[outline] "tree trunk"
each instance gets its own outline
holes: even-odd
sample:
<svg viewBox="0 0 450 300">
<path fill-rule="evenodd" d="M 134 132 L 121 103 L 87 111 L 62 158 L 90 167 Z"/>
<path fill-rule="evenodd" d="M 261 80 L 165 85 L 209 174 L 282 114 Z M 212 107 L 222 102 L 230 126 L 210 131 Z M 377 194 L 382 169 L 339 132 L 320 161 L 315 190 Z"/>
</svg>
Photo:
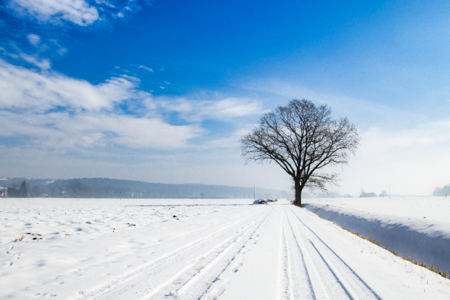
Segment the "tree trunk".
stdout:
<svg viewBox="0 0 450 300">
<path fill-rule="evenodd" d="M 301 206 L 301 192 L 302 190 L 300 184 L 300 180 L 295 178 L 294 177 L 295 194 L 295 198 L 294 205 L 299 206 Z"/>
</svg>

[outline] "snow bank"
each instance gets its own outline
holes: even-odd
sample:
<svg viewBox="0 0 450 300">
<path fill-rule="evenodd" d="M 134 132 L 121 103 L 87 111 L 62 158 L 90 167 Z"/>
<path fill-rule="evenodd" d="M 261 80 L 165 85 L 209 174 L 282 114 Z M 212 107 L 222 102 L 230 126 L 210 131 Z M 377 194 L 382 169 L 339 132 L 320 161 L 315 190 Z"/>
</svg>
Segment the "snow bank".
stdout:
<svg viewBox="0 0 450 300">
<path fill-rule="evenodd" d="M 373 240 L 389 250 L 393 250 L 402 256 L 425 263 L 429 267 L 433 266 L 450 273 L 450 200 L 443 198 L 430 198 L 408 198 L 386 199 L 373 198 L 367 199 L 310 199 L 306 200 L 305 208 L 328 220 L 333 222 L 346 229 L 351 230 Z"/>
</svg>

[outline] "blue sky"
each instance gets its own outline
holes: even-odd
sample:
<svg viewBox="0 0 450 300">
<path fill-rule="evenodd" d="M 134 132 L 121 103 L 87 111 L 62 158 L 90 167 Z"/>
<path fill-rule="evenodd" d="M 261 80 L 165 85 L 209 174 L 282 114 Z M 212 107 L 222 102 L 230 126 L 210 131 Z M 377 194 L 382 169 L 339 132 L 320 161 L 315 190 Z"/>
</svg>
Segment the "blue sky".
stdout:
<svg viewBox="0 0 450 300">
<path fill-rule="evenodd" d="M 332 107 L 334 117 L 348 117 L 359 129 L 362 138 L 360 148 L 341 173 L 340 186 L 331 186 L 329 190 L 356 195 L 362 190 L 379 193 L 390 188 L 392 193 L 430 195 L 435 187 L 450 184 L 450 115 L 450 8 L 445 1 L 295 1 L 228 1 L 8 0 L 1 3 L 0 14 L 0 156 L 2 160 L 0 175 L 42 178 L 105 177 L 171 183 L 203 183 L 288 189 L 291 185 L 289 178 L 274 165 L 245 164 L 240 154 L 239 138 L 256 126 L 261 115 L 296 98 L 305 98 Z"/>
</svg>

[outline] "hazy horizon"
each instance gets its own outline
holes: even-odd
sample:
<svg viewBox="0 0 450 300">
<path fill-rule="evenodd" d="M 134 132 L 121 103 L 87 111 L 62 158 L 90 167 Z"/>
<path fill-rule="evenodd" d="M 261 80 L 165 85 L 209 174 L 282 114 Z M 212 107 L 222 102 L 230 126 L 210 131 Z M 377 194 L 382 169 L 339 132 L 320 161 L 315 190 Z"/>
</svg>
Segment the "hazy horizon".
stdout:
<svg viewBox="0 0 450 300">
<path fill-rule="evenodd" d="M 359 128 L 361 142 L 356 154 L 340 172 L 339 186 L 328 186 L 329 190 L 356 196 L 362 190 L 378 194 L 384 190 L 396 194 L 431 195 L 435 188 L 450 184 L 450 125 L 449 42 L 448 35 L 450 7 L 444 2 L 425 3 L 421 1 L 365 1 L 264 2 L 159 1 L 133 0 L 126 1 L 48 0 L 37 3 L 31 0 L 8 0 L 0 4 L 0 139 L 1 173 L 9 177 L 62 178 L 99 177 L 170 183 L 194 183 L 250 187 L 254 185 L 274 189 L 290 190 L 292 180 L 275 164 L 246 164 L 241 155 L 239 138 L 257 126 L 260 116 L 293 99 L 308 99 L 317 104 L 329 104 L 335 118 L 346 117 Z"/>
</svg>

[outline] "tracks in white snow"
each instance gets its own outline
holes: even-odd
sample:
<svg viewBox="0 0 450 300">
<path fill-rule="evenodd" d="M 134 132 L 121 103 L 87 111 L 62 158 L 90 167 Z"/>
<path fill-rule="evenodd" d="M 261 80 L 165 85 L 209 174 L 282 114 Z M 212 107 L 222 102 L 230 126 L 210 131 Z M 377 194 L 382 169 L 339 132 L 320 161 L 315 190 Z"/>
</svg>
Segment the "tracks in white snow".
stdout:
<svg viewBox="0 0 450 300">
<path fill-rule="evenodd" d="M 282 289 L 281 299 L 326 299 L 330 300 L 339 299 L 381 299 L 362 278 L 359 277 L 346 262 L 317 235 L 318 234 L 301 219 L 307 216 L 299 209 L 285 206 L 282 221 L 282 228 L 283 242 L 282 247 L 283 269 L 281 281 Z M 309 218 L 304 218 L 305 222 Z"/>
<path fill-rule="evenodd" d="M 269 217 L 273 208 L 263 210 L 259 209 L 245 218 L 236 221 L 212 233 L 178 248 L 133 272 L 111 281 L 83 296 L 82 299 L 184 299 L 214 298 L 221 294 L 225 288 L 224 283 L 213 284 L 223 271 L 227 268 L 234 258 L 254 236 Z"/>
<path fill-rule="evenodd" d="M 238 263 L 236 258 L 242 259 L 254 243 L 255 239 L 266 232 L 264 224 L 268 224 L 272 217 L 281 218 L 280 222 L 271 222 L 272 226 L 280 226 L 281 239 L 273 234 L 273 243 L 280 243 L 279 254 L 281 265 L 281 271 L 278 282 L 278 298 L 282 300 L 289 299 L 381 299 L 377 294 L 326 242 L 326 233 L 322 238 L 315 228 L 315 222 L 322 222 L 310 214 L 300 209 L 288 205 L 260 206 L 251 215 L 235 221 L 196 240 L 186 239 L 189 243 L 179 247 L 140 268 L 113 280 L 83 295 L 83 299 L 217 299 L 231 283 L 221 277 L 225 270 L 233 270 Z M 265 274 L 253 274 L 256 278 Z M 266 270 L 271 273 L 276 270 Z"/>
</svg>

